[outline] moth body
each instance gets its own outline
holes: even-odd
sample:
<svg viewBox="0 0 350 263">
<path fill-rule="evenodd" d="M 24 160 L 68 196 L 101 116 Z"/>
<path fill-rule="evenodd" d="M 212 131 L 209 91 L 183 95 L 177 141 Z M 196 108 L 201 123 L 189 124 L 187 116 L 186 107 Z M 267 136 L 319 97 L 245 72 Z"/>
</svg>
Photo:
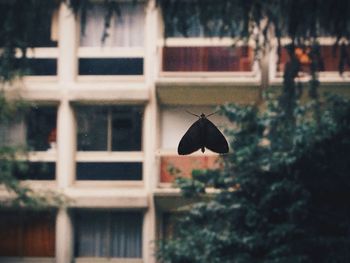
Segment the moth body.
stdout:
<svg viewBox="0 0 350 263">
<path fill-rule="evenodd" d="M 204 153 L 206 148 L 207 148 L 214 152 L 219 153 L 227 153 L 229 149 L 228 144 L 224 136 L 212 122 L 206 118 L 206 115 L 202 113 L 197 121 L 193 123 L 185 134 L 180 141 L 178 148 L 178 154 L 182 155 L 186 155 L 198 150 L 201 149 L 201 152 Z"/>
</svg>

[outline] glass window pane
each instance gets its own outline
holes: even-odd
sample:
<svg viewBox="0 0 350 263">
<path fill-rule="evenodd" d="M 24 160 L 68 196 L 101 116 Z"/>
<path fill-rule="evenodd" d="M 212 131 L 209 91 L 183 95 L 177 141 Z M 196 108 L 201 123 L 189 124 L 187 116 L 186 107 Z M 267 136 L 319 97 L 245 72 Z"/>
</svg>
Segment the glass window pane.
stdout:
<svg viewBox="0 0 350 263">
<path fill-rule="evenodd" d="M 15 167 L 14 173 L 15 177 L 21 180 L 55 180 L 55 173 L 56 163 L 54 162 L 26 162 L 24 166 L 25 166 L 24 169 L 19 166 Z"/>
<path fill-rule="evenodd" d="M 112 163 L 84 162 L 77 163 L 77 168 L 76 172 L 77 180 L 142 180 L 142 163 L 135 162 L 121 163 Z"/>
<path fill-rule="evenodd" d="M 111 257 L 124 258 L 138 258 L 142 257 L 142 218 L 140 213 L 134 212 L 135 213 L 128 212 L 130 213 L 112 213 L 111 224 Z"/>
<path fill-rule="evenodd" d="M 16 22 L 13 30 L 20 31 L 30 47 L 57 47 L 57 39 L 55 35 L 57 31 L 57 9 L 55 11 L 53 1 L 27 1 L 32 3 L 28 5 L 24 3 L 13 1 L 0 1 L 0 24 L 3 25 L 8 24 L 4 21 L 13 20 L 13 14 L 23 13 L 24 9 L 27 13 L 27 15 L 19 16 L 15 16 Z M 0 36 L 0 46 L 3 46 L 8 34 L 2 34 Z M 33 9 L 35 9 L 35 15 L 33 15 Z"/>
<path fill-rule="evenodd" d="M 40 76 L 53 76 L 57 75 L 57 59 L 49 58 L 28 58 L 24 60 L 20 59 L 16 59 L 16 63 L 15 66 L 19 69 L 25 69 L 24 73 L 25 75 Z"/>
<path fill-rule="evenodd" d="M 32 107 L 29 111 L 26 117 L 26 125 L 27 129 L 26 133 L 27 143 L 30 149 L 31 150 L 40 151 L 44 151 L 49 149 L 52 147 L 51 143 L 56 142 L 56 125 L 57 111 L 57 107 L 53 106 L 42 106 L 38 107 Z"/>
<path fill-rule="evenodd" d="M 80 45 L 88 47 L 105 46 L 142 47 L 144 42 L 144 33 L 145 11 L 143 3 L 121 2 L 112 2 L 107 8 L 101 4 L 92 4 L 87 11 L 84 32 L 81 33 L 80 38 Z M 113 12 L 110 28 L 107 29 L 108 36 L 102 45 L 102 40 L 106 14 L 112 10 Z"/>
<path fill-rule="evenodd" d="M 102 106 L 80 106 L 76 108 L 77 126 L 77 132 L 78 140 L 77 138 L 78 148 L 79 151 L 107 151 L 107 131 L 108 125 L 107 123 L 108 107 Z"/>
<path fill-rule="evenodd" d="M 102 58 L 104 59 L 98 58 L 80 58 L 79 61 L 79 75 L 143 75 L 143 58 Z"/>
<path fill-rule="evenodd" d="M 101 257 L 124 258 L 142 258 L 142 214 L 139 212 L 91 211 L 77 211 L 75 215 L 75 257 Z"/>
<path fill-rule="evenodd" d="M 143 46 L 144 40 L 144 35 L 145 13 L 145 8 L 143 4 L 139 3 L 138 4 L 130 2 L 119 2 L 120 16 L 116 16 L 114 20 L 114 30 L 111 34 L 111 41 L 113 46 L 134 47 L 139 47 Z"/>
<path fill-rule="evenodd" d="M 77 109 L 78 149 L 80 151 L 141 151 L 142 123 L 143 108 L 140 106 L 78 106 Z"/>
<path fill-rule="evenodd" d="M 108 255 L 107 247 L 108 243 L 108 220 L 107 216 L 103 213 L 85 211 L 76 214 L 75 235 L 76 242 L 75 245 L 75 252 L 76 256 L 81 257 L 107 257 Z"/>
<path fill-rule="evenodd" d="M 143 112 L 141 107 L 135 107 L 117 107 L 113 108 L 112 113 L 112 151 L 141 151 L 141 133 L 142 118 Z"/>
</svg>

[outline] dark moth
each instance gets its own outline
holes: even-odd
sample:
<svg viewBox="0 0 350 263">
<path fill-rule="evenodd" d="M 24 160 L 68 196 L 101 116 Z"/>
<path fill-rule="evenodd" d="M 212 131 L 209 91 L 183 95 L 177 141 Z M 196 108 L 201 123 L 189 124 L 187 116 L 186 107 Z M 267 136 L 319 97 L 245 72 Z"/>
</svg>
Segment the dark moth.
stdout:
<svg viewBox="0 0 350 263">
<path fill-rule="evenodd" d="M 181 139 L 178 148 L 178 155 L 185 155 L 190 154 L 200 149 L 204 153 L 206 148 L 214 152 L 219 153 L 227 153 L 229 150 L 228 144 L 224 136 L 219 130 L 212 122 L 208 120 L 203 112 L 200 116 L 196 115 L 200 118 L 194 123 L 191 126 Z"/>
</svg>

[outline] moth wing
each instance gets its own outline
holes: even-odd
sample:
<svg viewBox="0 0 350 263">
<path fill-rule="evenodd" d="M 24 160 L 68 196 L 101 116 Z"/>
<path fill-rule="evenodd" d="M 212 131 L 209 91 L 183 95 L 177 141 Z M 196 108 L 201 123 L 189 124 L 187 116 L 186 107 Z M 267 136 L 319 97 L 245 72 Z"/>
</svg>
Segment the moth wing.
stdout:
<svg viewBox="0 0 350 263">
<path fill-rule="evenodd" d="M 180 155 L 184 155 L 189 154 L 195 151 L 196 151 L 202 147 L 202 144 L 200 139 L 201 137 L 201 130 L 200 132 L 201 127 L 198 119 L 196 122 L 192 124 L 185 134 L 183 136 L 179 143 L 178 148 L 178 154 Z"/>
<path fill-rule="evenodd" d="M 229 150 L 228 144 L 226 139 L 222 133 L 220 131 L 210 120 L 206 119 L 205 120 L 205 125 L 206 129 L 205 136 L 205 147 L 214 152 L 219 153 L 227 153 Z"/>
</svg>

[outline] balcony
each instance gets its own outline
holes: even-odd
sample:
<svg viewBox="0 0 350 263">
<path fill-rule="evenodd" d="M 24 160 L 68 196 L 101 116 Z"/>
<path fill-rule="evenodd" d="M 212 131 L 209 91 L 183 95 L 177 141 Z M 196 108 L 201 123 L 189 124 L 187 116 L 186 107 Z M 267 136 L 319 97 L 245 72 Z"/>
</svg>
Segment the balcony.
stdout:
<svg viewBox="0 0 350 263">
<path fill-rule="evenodd" d="M 334 40 L 329 38 L 324 37 L 319 39 L 320 45 L 320 52 L 321 60 L 318 65 L 318 78 L 320 81 L 319 93 L 330 92 L 349 97 L 350 95 L 349 89 L 350 77 L 350 67 L 345 62 L 343 75 L 339 73 L 339 65 L 340 51 L 341 47 L 334 49 Z M 272 50 L 270 60 L 270 74 L 271 86 L 275 87 L 279 87 L 282 85 L 283 77 L 283 72 L 286 64 L 289 60 L 289 56 L 286 49 L 282 47 L 280 57 L 278 60 L 276 50 Z M 311 79 L 309 66 L 311 61 L 307 54 L 311 50 L 307 47 L 303 48 L 298 47 L 295 51 L 300 53 L 296 56 L 300 56 L 301 66 L 301 70 L 296 80 L 307 85 L 307 82 Z M 283 40 L 282 45 L 287 45 L 289 41 Z M 348 54 L 350 51 L 349 47 L 345 47 Z"/>
<path fill-rule="evenodd" d="M 157 93 L 160 103 L 170 105 L 215 105 L 224 103 L 228 101 L 247 102 L 247 103 L 255 101 L 258 98 L 259 74 L 254 58 L 253 44 L 235 43 L 230 38 L 195 38 L 171 38 L 158 42 L 160 72 L 159 77 L 156 83 L 157 89 Z"/>
<path fill-rule="evenodd" d="M 222 167 L 222 163 L 219 156 L 212 154 L 184 156 L 172 155 L 165 154 L 160 156 L 160 179 L 159 183 L 160 187 L 167 187 L 171 186 L 174 182 L 176 177 L 190 178 L 193 170 L 218 169 Z"/>
</svg>

